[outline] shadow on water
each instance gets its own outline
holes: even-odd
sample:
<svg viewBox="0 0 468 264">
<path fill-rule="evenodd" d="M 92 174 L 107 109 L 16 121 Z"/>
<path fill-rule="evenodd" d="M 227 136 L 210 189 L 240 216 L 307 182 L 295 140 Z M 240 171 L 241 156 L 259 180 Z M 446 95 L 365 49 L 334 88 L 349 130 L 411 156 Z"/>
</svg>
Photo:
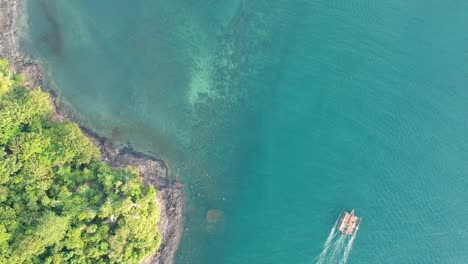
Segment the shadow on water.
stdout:
<svg viewBox="0 0 468 264">
<path fill-rule="evenodd" d="M 38 2 L 40 11 L 42 12 L 49 26 L 47 30 L 42 37 L 43 42 L 47 44 L 47 45 L 53 53 L 54 55 L 59 56 L 63 56 L 64 43 L 62 31 L 59 21 L 54 13 L 53 8 L 50 4 L 50 1 L 46 0 L 39 0 Z"/>
</svg>

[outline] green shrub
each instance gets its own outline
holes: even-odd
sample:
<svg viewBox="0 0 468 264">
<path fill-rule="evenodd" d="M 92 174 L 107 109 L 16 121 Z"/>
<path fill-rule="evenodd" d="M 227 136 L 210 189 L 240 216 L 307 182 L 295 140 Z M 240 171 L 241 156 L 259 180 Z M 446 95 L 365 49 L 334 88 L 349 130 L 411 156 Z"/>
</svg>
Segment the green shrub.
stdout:
<svg viewBox="0 0 468 264">
<path fill-rule="evenodd" d="M 0 60 L 0 263 L 136 263 L 156 251 L 160 243 L 160 237 L 157 228 L 159 214 L 155 200 L 155 189 L 151 186 L 143 186 L 136 169 L 131 168 L 113 169 L 101 161 L 99 151 L 82 133 L 76 124 L 69 122 L 51 123 L 51 107 L 48 101 L 48 95 L 38 89 L 28 90 L 21 83 L 21 78 L 8 71 L 8 62 Z"/>
</svg>

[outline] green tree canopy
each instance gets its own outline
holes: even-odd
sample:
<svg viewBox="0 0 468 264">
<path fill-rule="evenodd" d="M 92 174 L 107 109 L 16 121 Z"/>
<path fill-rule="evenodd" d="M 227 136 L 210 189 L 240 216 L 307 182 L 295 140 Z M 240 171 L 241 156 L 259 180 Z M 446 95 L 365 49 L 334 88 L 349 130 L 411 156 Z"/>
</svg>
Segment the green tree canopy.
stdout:
<svg viewBox="0 0 468 264">
<path fill-rule="evenodd" d="M 159 213 L 155 200 L 155 189 L 151 186 L 143 186 L 137 171 L 132 168 L 113 169 L 100 160 L 99 150 L 84 136 L 76 124 L 69 122 L 52 122 L 48 95 L 39 89 L 29 90 L 22 85 L 20 77 L 8 71 L 8 63 L 0 59 L 0 263 L 136 263 L 155 252 L 161 242 L 157 227 Z"/>
</svg>

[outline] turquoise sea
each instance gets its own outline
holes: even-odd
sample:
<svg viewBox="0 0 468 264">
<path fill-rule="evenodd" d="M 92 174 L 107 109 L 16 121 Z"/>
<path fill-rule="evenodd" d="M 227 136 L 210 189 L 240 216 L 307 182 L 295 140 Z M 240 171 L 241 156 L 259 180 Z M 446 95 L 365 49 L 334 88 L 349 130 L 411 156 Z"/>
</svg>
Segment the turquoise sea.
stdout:
<svg viewBox="0 0 468 264">
<path fill-rule="evenodd" d="M 53 88 L 58 91 L 62 103 L 84 124 L 119 144 L 130 144 L 140 151 L 151 153 L 168 161 L 173 176 L 184 181 L 186 195 L 185 224 L 182 242 L 177 253 L 176 264 L 314 264 L 341 209 L 354 209 L 363 220 L 348 260 L 350 264 L 420 264 L 468 263 L 468 28 L 468 1 L 404 0 L 383 1 L 305 0 L 144 0 L 134 1 L 112 0 L 20 0 L 25 4 L 20 16 L 23 49 L 44 65 Z M 218 219 L 206 219 L 208 210 L 214 210 Z"/>
</svg>

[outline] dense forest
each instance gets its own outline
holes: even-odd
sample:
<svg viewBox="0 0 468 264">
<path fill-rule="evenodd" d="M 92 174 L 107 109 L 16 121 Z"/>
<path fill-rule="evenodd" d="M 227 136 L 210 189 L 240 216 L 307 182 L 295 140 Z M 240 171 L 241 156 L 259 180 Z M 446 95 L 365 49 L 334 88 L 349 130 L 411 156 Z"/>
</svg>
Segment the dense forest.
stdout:
<svg viewBox="0 0 468 264">
<path fill-rule="evenodd" d="M 33 90 L 25 88 L 22 84 L 20 76 L 9 71 L 8 62 L 0 60 L 0 263 L 136 263 L 155 252 L 160 243 L 160 236 L 157 229 L 159 214 L 155 199 L 155 189 L 151 186 L 143 186 L 137 171 L 132 168 L 113 169 L 100 160 L 100 152 L 80 130 L 77 125 L 71 122 L 51 122 L 52 109 L 47 95 L 38 88 Z"/>
</svg>

